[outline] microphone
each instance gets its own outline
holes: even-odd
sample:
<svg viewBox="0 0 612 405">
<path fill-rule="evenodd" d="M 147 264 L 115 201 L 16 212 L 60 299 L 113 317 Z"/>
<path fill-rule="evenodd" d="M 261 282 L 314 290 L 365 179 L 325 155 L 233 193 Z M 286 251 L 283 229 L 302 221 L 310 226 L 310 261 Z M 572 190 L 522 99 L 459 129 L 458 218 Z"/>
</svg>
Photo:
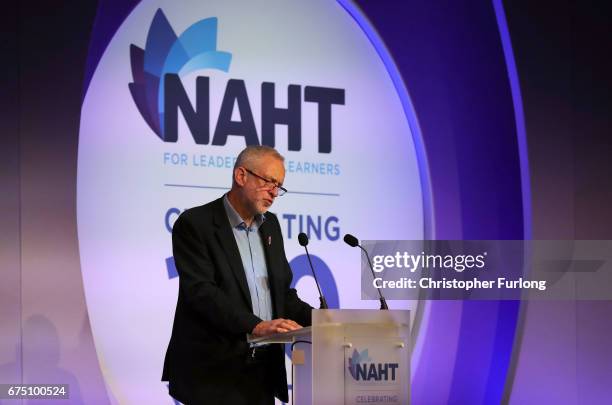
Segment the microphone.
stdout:
<svg viewBox="0 0 612 405">
<path fill-rule="evenodd" d="M 359 244 L 359 240 L 354 236 L 350 234 L 345 234 L 343 239 L 345 243 L 352 247 L 359 247 L 365 254 L 369 264 L 370 269 L 372 273 L 373 278 L 375 278 L 375 274 L 373 268 L 368 252 Z M 381 310 L 388 310 L 388 307 L 386 301 L 381 292 L 379 287 L 377 290 L 379 295 L 380 307 Z"/>
<path fill-rule="evenodd" d="M 355 247 L 359 246 L 359 242 L 357 238 L 354 236 L 350 234 L 345 234 L 344 238 L 343 239 L 345 243 L 352 247 Z"/>
<path fill-rule="evenodd" d="M 318 282 L 310 256 L 307 247 L 309 240 L 305 233 L 300 233 L 298 236 L 298 240 L 299 244 L 305 248 L 305 249 L 310 266 L 317 288 L 318 288 L 320 304 L 320 309 L 329 309 L 325 298 L 322 293 L 319 282 Z"/>
</svg>

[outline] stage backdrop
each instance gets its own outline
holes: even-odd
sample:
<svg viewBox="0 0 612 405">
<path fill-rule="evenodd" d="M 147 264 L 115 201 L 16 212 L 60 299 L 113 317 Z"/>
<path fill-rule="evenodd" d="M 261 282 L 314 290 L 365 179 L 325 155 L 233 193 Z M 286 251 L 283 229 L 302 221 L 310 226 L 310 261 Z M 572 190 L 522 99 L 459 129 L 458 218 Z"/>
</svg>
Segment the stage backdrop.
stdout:
<svg viewBox="0 0 612 405">
<path fill-rule="evenodd" d="M 80 258 L 89 316 L 97 353 L 107 383 L 116 398 L 127 403 L 168 403 L 170 399 L 160 377 L 177 299 L 178 277 L 172 256 L 171 231 L 173 223 L 183 210 L 221 197 L 230 187 L 234 157 L 247 145 L 265 144 L 276 147 L 284 156 L 287 173 L 284 185 L 290 192 L 277 200 L 272 209 L 279 217 L 285 239 L 286 252 L 295 275 L 294 284 L 303 298 L 318 307 L 317 291 L 296 235 L 304 231 L 311 240 L 309 247 L 331 308 L 378 308 L 378 302 L 361 301 L 359 279 L 360 253 L 344 244 L 341 237 L 348 232 L 365 239 L 425 239 L 429 210 L 428 179 L 418 124 L 406 90 L 380 41 L 351 5 L 330 1 L 204 1 L 151 1 L 138 4 L 117 29 L 96 66 L 83 101 L 78 149 L 77 212 Z M 411 308 L 411 302 L 396 302 L 392 308 Z"/>
</svg>

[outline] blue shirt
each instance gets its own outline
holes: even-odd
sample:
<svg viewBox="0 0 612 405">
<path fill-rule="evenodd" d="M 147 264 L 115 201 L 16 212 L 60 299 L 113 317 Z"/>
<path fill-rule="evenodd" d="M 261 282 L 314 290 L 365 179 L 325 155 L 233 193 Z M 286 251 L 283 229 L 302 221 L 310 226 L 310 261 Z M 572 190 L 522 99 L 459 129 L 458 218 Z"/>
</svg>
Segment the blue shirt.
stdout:
<svg viewBox="0 0 612 405">
<path fill-rule="evenodd" d="M 232 206 L 226 194 L 223 199 L 224 206 L 238 247 L 246 277 L 251 299 L 252 306 L 254 314 L 263 320 L 272 320 L 272 304 L 269 284 L 267 267 L 263 245 L 258 229 L 265 220 L 265 216 L 262 214 L 256 216 L 250 227 L 247 227 L 245 222 L 238 213 Z"/>
</svg>

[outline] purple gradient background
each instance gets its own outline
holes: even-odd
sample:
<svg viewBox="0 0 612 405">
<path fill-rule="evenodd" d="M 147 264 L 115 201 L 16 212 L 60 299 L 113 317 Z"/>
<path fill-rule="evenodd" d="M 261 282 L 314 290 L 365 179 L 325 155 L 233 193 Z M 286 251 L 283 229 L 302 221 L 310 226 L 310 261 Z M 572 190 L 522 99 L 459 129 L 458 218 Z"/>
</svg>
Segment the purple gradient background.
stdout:
<svg viewBox="0 0 612 405">
<path fill-rule="evenodd" d="M 0 126 L 1 130 L 0 149 L 3 153 L 0 162 L 0 274 L 1 279 L 0 286 L 0 381 L 20 381 L 22 371 L 19 347 L 21 336 L 21 318 L 19 308 L 21 290 L 20 285 L 20 208 L 19 123 L 18 119 L 20 100 L 18 76 L 20 66 L 16 64 L 2 64 L 0 78 L 2 101 L 0 105 Z M 2 16 L 0 25 L 3 29 L 2 54 L 9 60 L 18 60 L 18 25 L 17 10 L 9 8 Z"/>
<path fill-rule="evenodd" d="M 3 92 L 2 106 L 7 115 L 3 115 L 1 122 L 15 124 L 12 130 L 3 131 L 2 236 L 17 247 L 2 248 L 2 320 L 0 356 L 1 383 L 68 383 L 71 387 L 71 403 L 109 403 L 91 334 L 81 277 L 76 228 L 76 163 L 83 74 L 92 21 L 95 14 L 95 5 L 84 2 L 54 3 L 36 1 L 28 4 L 14 3 L 2 7 L 12 19 L 14 39 L 8 43 L 15 47 L 14 58 L 3 60 L 3 65 L 14 68 L 13 75 L 5 76 L 9 88 L 17 91 L 7 94 Z M 12 327 L 4 328 L 10 318 Z M 10 296 L 11 302 L 3 305 Z M 4 173 L 11 173 L 6 180 Z"/>
<path fill-rule="evenodd" d="M 514 110 L 497 22 L 492 2 L 466 7 L 466 3 L 394 3 L 393 10 L 378 8 L 371 1 L 359 3 L 380 32 L 396 62 L 413 100 L 422 131 L 429 164 L 434 205 L 435 237 L 441 239 L 524 239 L 521 173 Z M 503 393 L 518 313 L 518 302 L 430 302 L 427 329 L 419 332 L 424 342 L 420 363 L 415 366 L 412 390 L 414 403 L 443 403 L 460 401 L 464 403 L 494 403 L 499 401 Z M 431 370 L 444 370 L 444 378 L 432 374 Z M 448 328 L 449 313 L 456 327 Z"/>
<path fill-rule="evenodd" d="M 27 382 L 39 379 L 73 381 L 84 403 L 109 403 L 93 344 L 81 281 L 75 218 L 76 157 L 81 99 L 96 62 L 117 26 L 137 2 L 114 1 L 57 3 L 37 1 L 6 6 L 3 24 L 3 59 L 17 62 L 3 64 L 1 195 L 0 372 L 1 382 Z M 421 126 L 431 175 L 436 237 L 442 239 L 519 239 L 525 237 L 520 161 L 512 96 L 492 2 L 410 2 L 361 0 L 356 2 L 377 30 L 394 59 L 412 99 Z M 610 131 L 611 58 L 608 50 L 610 6 L 546 1 L 516 1 L 504 3 L 520 83 L 527 132 L 531 201 L 531 236 L 535 239 L 612 239 L 612 173 Z M 428 328 L 421 331 L 424 342 L 421 360 L 413 378 L 414 403 L 568 403 L 601 403 L 612 396 L 612 346 L 607 342 L 612 333 L 612 302 L 514 303 L 480 302 L 430 302 Z"/>
</svg>

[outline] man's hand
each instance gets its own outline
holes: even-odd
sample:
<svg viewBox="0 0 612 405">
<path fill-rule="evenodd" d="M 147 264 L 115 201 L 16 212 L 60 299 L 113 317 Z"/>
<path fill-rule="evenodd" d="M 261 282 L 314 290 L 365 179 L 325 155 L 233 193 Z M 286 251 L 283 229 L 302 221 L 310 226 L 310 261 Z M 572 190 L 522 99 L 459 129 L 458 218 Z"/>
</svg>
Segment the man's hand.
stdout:
<svg viewBox="0 0 612 405">
<path fill-rule="evenodd" d="M 303 327 L 294 321 L 289 319 L 284 319 L 280 318 L 269 321 L 263 321 L 256 325 L 251 334 L 258 337 L 264 336 L 296 330 Z"/>
</svg>

